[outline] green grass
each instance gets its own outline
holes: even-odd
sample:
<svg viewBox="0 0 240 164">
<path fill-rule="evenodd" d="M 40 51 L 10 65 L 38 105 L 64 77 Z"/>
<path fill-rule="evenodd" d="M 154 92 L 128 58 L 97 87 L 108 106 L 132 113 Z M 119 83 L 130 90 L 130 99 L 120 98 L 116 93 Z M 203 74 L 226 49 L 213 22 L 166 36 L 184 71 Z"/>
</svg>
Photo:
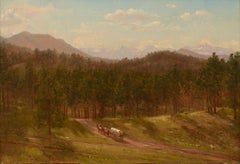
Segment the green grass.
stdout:
<svg viewBox="0 0 240 164">
<path fill-rule="evenodd" d="M 46 128 L 36 128 L 36 124 L 34 121 L 34 111 L 21 108 L 15 108 L 0 116 L 1 133 L 2 135 L 1 140 L 5 141 L 9 140 L 25 144 L 16 144 L 0 143 L 1 160 L 5 163 L 42 162 L 46 163 L 53 162 L 66 162 L 106 164 L 117 163 L 180 163 L 213 163 L 232 162 L 226 160 L 174 151 L 166 150 L 140 149 L 104 138 L 94 134 L 73 119 L 66 120 L 62 128 L 52 128 L 53 135 L 49 136 Z M 164 143 L 186 147 L 195 148 L 216 152 L 223 152 L 227 154 L 233 154 L 237 155 L 239 152 L 239 147 L 236 146 L 238 133 L 236 125 L 232 119 L 230 109 L 219 109 L 218 115 L 211 115 L 203 111 L 197 112 L 179 114 L 175 116 L 170 115 L 157 117 L 135 118 L 108 118 L 101 120 L 94 120 L 108 127 L 115 127 L 124 131 L 126 137 L 132 138 L 141 141 L 145 141 L 157 143 Z M 226 118 L 223 113 L 228 113 Z M 209 146 L 214 144 L 214 149 Z M 58 148 L 58 150 L 53 149 Z"/>
<path fill-rule="evenodd" d="M 79 150 L 87 151 L 90 154 L 87 156 L 80 156 L 79 159 L 80 161 L 85 160 L 85 162 L 96 163 L 150 163 L 160 163 L 165 162 L 163 163 L 169 162 L 174 163 L 181 162 L 186 163 L 203 162 L 203 163 L 215 161 L 223 161 L 211 158 L 201 156 L 182 153 L 169 151 L 165 150 L 158 150 L 142 149 L 130 148 L 125 146 L 121 146 L 121 147 L 113 145 L 109 146 L 89 145 L 79 144 L 77 146 Z"/>
<path fill-rule="evenodd" d="M 215 152 L 219 152 L 229 154 L 233 154 L 238 155 L 240 150 L 238 146 L 238 137 L 239 131 L 235 124 L 230 116 L 226 116 L 226 120 L 218 115 L 211 115 L 206 112 L 202 111 L 196 111 L 198 112 L 184 113 L 178 114 L 174 116 L 169 116 L 151 117 L 136 119 L 138 118 L 120 119 L 109 119 L 97 120 L 97 122 L 109 127 L 116 127 L 124 131 L 127 136 L 134 139 L 143 141 L 159 143 L 164 143 L 181 146 L 189 148 L 195 148 Z M 219 109 L 219 113 L 224 112 L 221 110 L 231 110 L 229 109 Z"/>
</svg>

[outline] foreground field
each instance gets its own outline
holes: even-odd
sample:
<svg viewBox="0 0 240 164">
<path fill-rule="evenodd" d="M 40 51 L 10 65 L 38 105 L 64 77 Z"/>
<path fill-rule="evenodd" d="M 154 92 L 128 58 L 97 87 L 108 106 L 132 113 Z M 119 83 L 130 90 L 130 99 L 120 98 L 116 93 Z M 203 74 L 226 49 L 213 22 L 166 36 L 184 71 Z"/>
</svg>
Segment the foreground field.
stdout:
<svg viewBox="0 0 240 164">
<path fill-rule="evenodd" d="M 1 118 L 1 145 L 0 149 L 1 155 L 1 161 L 4 163 L 22 163 L 26 162 L 63 163 L 128 163 L 174 163 L 178 162 L 187 163 L 238 163 L 239 143 L 239 138 L 236 138 L 239 134 L 238 128 L 232 120 L 232 114 L 229 109 L 220 109 L 217 115 L 211 115 L 203 111 L 179 114 L 175 116 L 164 116 L 148 118 L 110 119 L 96 120 L 94 121 L 109 127 L 113 126 L 122 129 L 125 133 L 125 137 L 141 143 L 152 143 L 156 145 L 163 144 L 187 148 L 197 149 L 205 152 L 214 153 L 220 153 L 230 157 L 234 155 L 237 159 L 216 157 L 197 153 L 194 154 L 170 149 L 152 149 L 147 147 L 141 148 L 135 146 L 128 143 L 120 143 L 106 137 L 100 136 L 87 127 L 72 119 L 66 121 L 64 127 L 53 129 L 53 134 L 50 138 L 46 133 L 46 129 L 40 129 L 35 126 L 32 116 L 33 112 L 27 112 L 22 110 L 21 112 L 16 111 L 8 114 L 10 121 L 6 121 L 6 118 Z M 22 111 L 25 115 L 19 115 Z"/>
<path fill-rule="evenodd" d="M 123 119 L 110 119 L 98 120 L 97 122 L 109 127 L 116 127 L 123 130 L 126 134 L 126 136 L 134 139 L 143 141 L 147 142 L 160 143 L 164 143 L 189 148 L 195 148 L 208 151 L 215 152 L 223 152 L 229 154 L 233 154 L 238 155 L 239 151 L 239 133 L 239 126 L 238 122 L 233 123 L 232 116 L 230 109 L 219 109 L 218 115 L 211 115 L 206 112 L 202 111 L 187 113 L 183 113 L 173 116 L 167 115 L 158 117 L 154 117 Z"/>
</svg>

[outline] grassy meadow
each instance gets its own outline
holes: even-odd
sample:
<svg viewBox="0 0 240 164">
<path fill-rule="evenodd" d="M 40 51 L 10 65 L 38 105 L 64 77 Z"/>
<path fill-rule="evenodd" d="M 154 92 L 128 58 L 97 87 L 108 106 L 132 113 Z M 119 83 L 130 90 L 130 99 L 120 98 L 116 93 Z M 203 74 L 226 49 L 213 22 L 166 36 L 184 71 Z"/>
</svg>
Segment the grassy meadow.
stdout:
<svg viewBox="0 0 240 164">
<path fill-rule="evenodd" d="M 34 118 L 36 112 L 21 108 L 16 108 L 2 113 L 0 121 L 1 129 L 1 145 L 0 150 L 2 163 L 35 163 L 39 162 L 48 163 L 97 163 L 162 163 L 211 163 L 234 162 L 234 161 L 196 154 L 190 154 L 182 152 L 170 150 L 158 150 L 145 148 L 141 149 L 137 148 L 126 143 L 120 143 L 110 139 L 94 134 L 73 119 L 66 120 L 63 127 L 54 128 L 52 136 L 47 135 L 47 129 L 38 127 Z M 214 152 L 237 156 L 239 152 L 239 137 L 239 127 L 233 121 L 231 109 L 218 109 L 218 115 L 212 115 L 202 111 L 183 113 L 172 116 L 166 115 L 155 117 L 131 118 L 107 118 L 100 120 L 93 120 L 97 122 L 109 127 L 116 127 L 124 131 L 126 137 L 142 142 L 161 143 L 189 148 L 193 148 L 203 150 L 209 152 Z"/>
</svg>

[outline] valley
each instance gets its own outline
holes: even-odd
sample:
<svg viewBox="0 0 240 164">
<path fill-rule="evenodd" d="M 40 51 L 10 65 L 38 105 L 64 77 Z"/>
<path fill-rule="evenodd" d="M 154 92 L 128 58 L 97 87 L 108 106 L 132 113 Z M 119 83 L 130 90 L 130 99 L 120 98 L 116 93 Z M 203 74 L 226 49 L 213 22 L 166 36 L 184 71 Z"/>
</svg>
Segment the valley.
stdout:
<svg viewBox="0 0 240 164">
<path fill-rule="evenodd" d="M 42 49 L 27 47 L 22 47 L 2 41 L 0 45 L 0 150 L 0 161 L 4 163 L 110 163 L 196 163 L 236 163 L 240 162 L 239 153 L 239 90 L 239 65 L 239 52 L 232 53 L 227 59 L 222 58 L 214 52 L 207 58 L 199 58 L 172 51 L 154 51 L 141 58 L 115 60 L 87 57 L 79 53 L 71 53 L 59 52 L 55 49 Z M 124 135 L 122 140 L 98 133 L 96 124 L 109 128 L 113 127 L 122 131 Z"/>
</svg>

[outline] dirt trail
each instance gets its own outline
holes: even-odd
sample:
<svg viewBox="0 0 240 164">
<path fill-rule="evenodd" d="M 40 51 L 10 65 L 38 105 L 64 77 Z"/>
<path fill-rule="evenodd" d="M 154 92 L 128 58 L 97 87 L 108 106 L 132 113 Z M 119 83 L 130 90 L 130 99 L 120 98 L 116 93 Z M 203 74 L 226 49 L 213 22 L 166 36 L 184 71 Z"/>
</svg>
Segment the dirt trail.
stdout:
<svg viewBox="0 0 240 164">
<path fill-rule="evenodd" d="M 102 134 L 98 133 L 98 131 L 96 125 L 92 120 L 86 119 L 76 119 L 76 121 L 80 122 L 84 127 L 88 129 L 93 133 L 98 135 L 104 138 L 109 138 L 107 137 Z"/>
<path fill-rule="evenodd" d="M 164 150 L 177 151 L 192 154 L 198 155 L 202 155 L 212 157 L 223 159 L 231 160 L 240 161 L 240 157 L 219 153 L 208 152 L 206 151 L 196 149 L 180 147 L 181 146 L 175 146 L 169 145 L 162 143 L 154 144 L 156 143 L 145 142 L 141 142 L 130 138 L 124 137 L 124 140 L 123 138 L 124 143 L 128 143 L 126 145 L 137 148 L 142 148 L 160 150 Z M 96 125 L 92 120 L 88 119 L 76 119 L 76 120 L 93 133 L 102 137 L 106 138 L 111 139 L 111 138 L 105 136 L 99 133 L 98 132 Z"/>
</svg>

